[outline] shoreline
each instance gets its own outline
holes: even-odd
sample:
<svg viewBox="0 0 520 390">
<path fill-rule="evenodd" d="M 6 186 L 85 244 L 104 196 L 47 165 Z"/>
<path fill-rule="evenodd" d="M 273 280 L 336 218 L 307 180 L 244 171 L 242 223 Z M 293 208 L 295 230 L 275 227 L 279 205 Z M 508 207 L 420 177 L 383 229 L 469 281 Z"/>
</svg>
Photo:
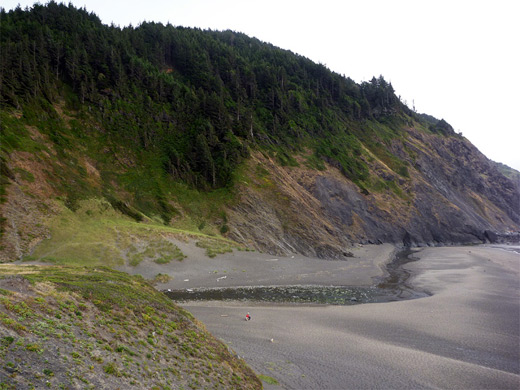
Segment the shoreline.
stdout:
<svg viewBox="0 0 520 390">
<path fill-rule="evenodd" d="M 430 295 L 424 291 L 420 291 L 407 283 L 412 272 L 404 269 L 403 265 L 418 260 L 412 256 L 416 251 L 405 249 L 398 251 L 393 251 L 386 260 L 377 264 L 380 268 L 384 266 L 382 275 L 371 278 L 373 282 L 370 286 L 361 286 L 318 284 L 299 284 L 282 286 L 273 284 L 247 286 L 243 285 L 237 285 L 230 287 L 205 287 L 181 289 L 168 289 L 163 291 L 169 298 L 180 304 L 199 301 L 207 302 L 212 301 L 243 301 L 274 304 L 283 304 L 352 305 L 368 303 L 387 302 L 421 298 Z"/>
<path fill-rule="evenodd" d="M 373 389 L 430 388 L 446 388 L 512 389 L 520 387 L 520 329 L 520 255 L 497 247 L 480 246 L 476 247 L 448 247 L 422 248 L 416 255 L 420 260 L 405 264 L 404 268 L 410 272 L 409 284 L 432 293 L 430 297 L 396 302 L 363 304 L 350 306 L 318 305 L 281 305 L 245 302 L 191 302 L 181 305 L 207 326 L 208 330 L 225 342 L 259 374 L 273 377 L 279 382 L 279 386 L 263 384 L 266 389 L 306 389 L 369 388 Z M 251 311 L 252 321 L 244 322 L 242 316 Z"/>
<path fill-rule="evenodd" d="M 343 260 L 326 260 L 296 255 L 285 257 L 253 252 L 236 252 L 221 254 L 213 258 L 207 257 L 203 249 L 192 244 L 176 243 L 188 257 L 182 261 L 175 261 L 159 265 L 151 261 L 144 261 L 136 266 L 123 266 L 116 269 L 132 274 L 138 274 L 148 279 L 153 279 L 157 274 L 169 275 L 172 279 L 165 283 L 157 283 L 156 288 L 162 291 L 170 289 L 175 290 L 202 288 L 229 287 L 313 285 L 367 287 L 372 286 L 381 278 L 387 275 L 386 266 L 395 256 L 397 248 L 391 244 L 357 246 L 352 249 L 354 256 Z"/>
</svg>

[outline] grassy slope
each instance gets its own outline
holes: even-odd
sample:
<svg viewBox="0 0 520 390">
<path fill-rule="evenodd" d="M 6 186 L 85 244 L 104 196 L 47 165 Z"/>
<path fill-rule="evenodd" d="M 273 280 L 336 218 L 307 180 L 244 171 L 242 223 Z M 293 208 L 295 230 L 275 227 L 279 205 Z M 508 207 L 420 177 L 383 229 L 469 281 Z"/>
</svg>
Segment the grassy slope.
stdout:
<svg viewBox="0 0 520 390">
<path fill-rule="evenodd" d="M 260 382 L 252 371 L 240 360 L 232 356 L 225 345 L 215 339 L 188 313 L 175 305 L 167 298 L 141 279 L 103 267 L 22 266 L 0 265 L 0 389 L 27 388 L 148 388 L 157 389 L 180 388 L 261 388 Z"/>
<path fill-rule="evenodd" d="M 25 118 L 15 112 L 10 113 L 2 112 L 2 153 L 5 161 L 1 166 L 8 170 L 10 180 L 2 184 L 2 215 L 8 217 L 1 221 L 3 232 L 0 248 L 4 262 L 31 254 L 30 259 L 85 264 L 119 265 L 125 263 L 135 264 L 145 257 L 160 261 L 181 260 L 184 256 L 173 243 L 174 239 L 196 239 L 212 255 L 238 246 L 220 235 L 227 230 L 224 206 L 234 198 L 230 189 L 223 189 L 204 194 L 163 176 L 153 156 L 137 156 L 125 147 L 114 145 L 104 139 L 103 132 L 94 129 L 97 125 L 84 117 L 85 113 L 68 111 L 63 104 L 54 106 L 50 114 Z M 75 130 L 81 126 L 81 133 Z"/>
<path fill-rule="evenodd" d="M 55 216 L 46 222 L 51 232 L 50 237 L 37 246 L 31 255 L 24 258 L 24 260 L 33 260 L 64 264 L 92 266 L 104 265 L 113 267 L 127 264 L 135 266 L 145 259 L 149 259 L 161 264 L 167 263 L 171 261 L 181 261 L 186 257 L 175 244 L 176 241 L 196 241 L 197 245 L 207 249 L 207 255 L 211 257 L 219 253 L 224 253 L 239 248 L 237 244 L 222 237 L 213 237 L 199 232 L 180 229 L 152 222 L 146 223 L 139 223 L 118 212 L 106 200 L 93 198 L 88 200 L 78 202 L 78 208 L 74 212 L 65 207 L 61 207 L 61 211 Z"/>
</svg>

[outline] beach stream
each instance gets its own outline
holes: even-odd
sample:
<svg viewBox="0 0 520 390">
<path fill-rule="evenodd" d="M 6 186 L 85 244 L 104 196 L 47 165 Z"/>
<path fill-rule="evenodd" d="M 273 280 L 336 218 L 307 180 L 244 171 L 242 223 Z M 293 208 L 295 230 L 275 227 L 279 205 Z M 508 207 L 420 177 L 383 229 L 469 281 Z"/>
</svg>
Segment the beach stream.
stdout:
<svg viewBox="0 0 520 390">
<path fill-rule="evenodd" d="M 397 253 L 393 261 L 386 265 L 387 275 L 374 281 L 374 285 L 369 287 L 333 286 L 305 285 L 283 286 L 267 286 L 220 288 L 200 288 L 164 291 L 166 295 L 174 300 L 183 302 L 192 301 L 247 301 L 281 303 L 350 305 L 366 303 L 387 302 L 420 298 L 428 296 L 427 292 L 415 290 L 407 282 L 410 276 L 410 272 L 403 268 L 404 264 L 417 260 L 410 249 L 405 249 Z"/>
</svg>

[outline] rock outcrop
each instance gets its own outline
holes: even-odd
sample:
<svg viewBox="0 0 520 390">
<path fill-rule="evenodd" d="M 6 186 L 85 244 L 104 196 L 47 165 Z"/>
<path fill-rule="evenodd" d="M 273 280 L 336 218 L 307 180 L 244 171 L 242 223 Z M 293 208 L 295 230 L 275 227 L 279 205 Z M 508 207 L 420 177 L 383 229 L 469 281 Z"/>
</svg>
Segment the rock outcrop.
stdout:
<svg viewBox="0 0 520 390">
<path fill-rule="evenodd" d="M 303 168 L 303 160 L 299 167 L 281 167 L 268 157 L 257 153 L 250 162 L 251 166 L 262 166 L 264 174 L 255 176 L 250 183 L 241 186 L 241 201 L 229 210 L 231 230 L 230 237 L 270 253 L 288 253 L 295 252 L 326 258 L 343 257 L 352 243 L 374 243 L 389 242 L 405 246 L 413 246 L 512 241 L 519 239 L 520 223 L 520 184 L 500 173 L 496 164 L 488 159 L 467 140 L 459 136 L 444 137 L 409 128 L 405 140 L 392 142 L 391 152 L 408 164 L 409 177 L 399 176 L 377 159 L 370 162 L 371 175 L 393 185 L 381 190 L 369 190 L 367 194 L 333 167 L 320 171 Z"/>
</svg>

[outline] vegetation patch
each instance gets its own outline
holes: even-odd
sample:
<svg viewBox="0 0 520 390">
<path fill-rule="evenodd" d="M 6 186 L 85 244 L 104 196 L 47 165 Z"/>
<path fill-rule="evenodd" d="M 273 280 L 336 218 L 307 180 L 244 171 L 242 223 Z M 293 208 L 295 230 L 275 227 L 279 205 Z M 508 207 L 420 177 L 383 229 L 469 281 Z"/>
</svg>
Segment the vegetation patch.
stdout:
<svg viewBox="0 0 520 390">
<path fill-rule="evenodd" d="M 219 254 L 223 254 L 225 253 L 232 252 L 234 248 L 237 248 L 236 244 L 229 241 L 219 240 L 214 239 L 210 238 L 203 238 L 196 242 L 196 246 L 206 249 L 206 255 L 212 258 Z"/>
<path fill-rule="evenodd" d="M 42 261 L 56 264 L 120 266 L 125 264 L 136 266 L 144 260 L 153 261 L 159 264 L 166 264 L 172 261 L 181 261 L 186 257 L 174 242 L 175 239 L 183 241 L 191 238 L 198 240 L 200 246 L 206 249 L 209 256 L 232 251 L 238 244 L 220 237 L 210 237 L 200 233 L 166 226 L 160 223 L 150 222 L 146 224 L 137 222 L 113 209 L 110 203 L 102 199 L 89 199 L 78 202 L 76 212 L 63 206 L 57 215 L 47 221 L 51 234 L 51 238 L 42 242 L 34 251 L 32 255 L 25 257 L 26 261 Z"/>
<path fill-rule="evenodd" d="M 158 273 L 153 280 L 153 283 L 156 284 L 160 283 L 163 284 L 168 282 L 173 279 L 173 277 L 167 274 Z"/>
<path fill-rule="evenodd" d="M 260 375 L 262 374 L 258 375 L 259 379 L 264 382 L 270 385 L 279 385 L 279 383 L 275 378 L 265 375 Z"/>
<path fill-rule="evenodd" d="M 87 382 L 90 387 L 139 389 L 146 388 L 187 388 L 191 386 L 217 388 L 261 389 L 261 382 L 241 360 L 232 356 L 225 345 L 214 338 L 187 312 L 179 307 L 141 278 L 100 266 L 93 267 L 17 265 L 0 265 L 0 279 L 11 278 L 9 284 L 14 290 L 18 288 L 14 282 L 29 286 L 24 294 L 13 291 L 0 301 L 0 358 L 5 363 L 0 366 L 0 376 L 3 388 L 57 388 L 61 386 L 84 389 Z M 11 326 L 16 322 L 20 327 Z"/>
</svg>

